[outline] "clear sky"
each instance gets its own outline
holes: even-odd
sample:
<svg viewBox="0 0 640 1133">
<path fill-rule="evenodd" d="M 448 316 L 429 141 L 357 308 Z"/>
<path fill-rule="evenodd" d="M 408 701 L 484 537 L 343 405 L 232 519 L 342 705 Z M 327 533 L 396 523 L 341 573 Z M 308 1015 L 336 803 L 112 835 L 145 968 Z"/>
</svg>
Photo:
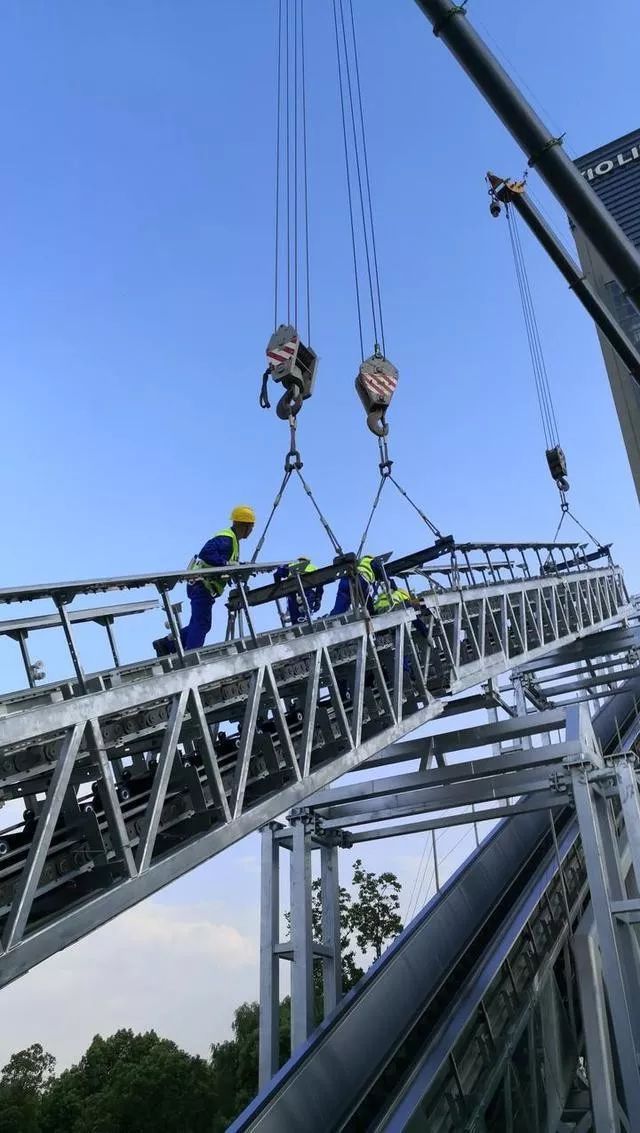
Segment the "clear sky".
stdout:
<svg viewBox="0 0 640 1133">
<path fill-rule="evenodd" d="M 1 585 L 179 568 L 242 500 L 265 517 L 280 478 L 287 428 L 258 407 L 258 390 L 272 318 L 275 0 L 95 0 L 91 3 L 4 0 L 0 41 L 1 164 L 0 370 L 4 389 L 0 459 L 4 483 Z M 522 174 L 525 159 L 410 0 L 356 0 L 388 353 L 401 372 L 391 416 L 390 446 L 397 475 L 442 529 L 462 539 L 551 538 L 558 519 L 558 494 L 549 477 L 505 223 L 489 218 L 483 173 Z M 254 841 L 249 841 L 4 992 L 19 1022 L 0 1052 L 39 1038 L 64 1058 L 77 1055 L 97 1028 L 152 1025 L 196 1050 L 227 1033 L 233 1005 L 256 994 L 257 875 Z M 345 547 L 355 546 L 375 488 L 377 451 L 353 389 L 358 352 L 330 3 L 315 1 L 307 12 L 313 344 L 321 357 L 315 396 L 300 416 L 300 441 L 307 476 Z M 575 156 L 637 126 L 638 7 L 624 0 L 573 0 L 515 5 L 504 0 L 471 0 L 470 17 L 499 46 Z M 571 504 L 586 526 L 613 544 L 632 588 L 638 589 L 637 505 L 595 331 L 542 251 L 522 234 L 572 487 Z M 294 485 L 264 551 L 269 560 L 305 553 L 328 562 L 330 546 L 299 486 Z M 407 551 L 425 542 L 424 528 L 399 497 L 387 497 L 372 537 L 377 549 Z M 411 885 L 423 844 L 410 840 L 371 852 L 373 867 L 389 863 Z M 123 631 L 130 657 L 146 655 L 159 621 Z M 20 683 L 13 643 L 0 641 L 3 686 Z M 568 239 L 563 215 L 532 173 L 530 185 Z M 119 991 L 104 1002 L 88 992 L 95 973 Z M 72 988 L 72 1027 L 59 1028 L 60 995 Z M 159 993 L 178 966 L 186 973 L 168 998 Z M 203 1017 L 201 979 L 208 980 L 207 1017 Z M 42 641 L 41 654 L 59 663 L 54 647 Z"/>
</svg>

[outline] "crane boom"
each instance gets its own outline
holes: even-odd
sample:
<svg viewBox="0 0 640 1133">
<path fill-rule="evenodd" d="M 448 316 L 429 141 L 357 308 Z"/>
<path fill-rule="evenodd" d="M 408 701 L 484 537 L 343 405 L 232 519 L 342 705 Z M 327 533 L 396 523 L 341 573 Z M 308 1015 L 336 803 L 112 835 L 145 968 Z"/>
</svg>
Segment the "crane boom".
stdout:
<svg viewBox="0 0 640 1133">
<path fill-rule="evenodd" d="M 640 255 L 606 208 L 563 150 L 561 137 L 555 137 L 538 116 L 468 20 L 463 4 L 456 4 L 448 0 L 415 0 L 432 25 L 434 33 L 443 41 L 470 77 L 527 155 L 529 166 L 534 166 L 564 208 L 583 231 L 587 232 L 592 243 L 607 264 L 632 302 L 640 309 Z"/>
</svg>

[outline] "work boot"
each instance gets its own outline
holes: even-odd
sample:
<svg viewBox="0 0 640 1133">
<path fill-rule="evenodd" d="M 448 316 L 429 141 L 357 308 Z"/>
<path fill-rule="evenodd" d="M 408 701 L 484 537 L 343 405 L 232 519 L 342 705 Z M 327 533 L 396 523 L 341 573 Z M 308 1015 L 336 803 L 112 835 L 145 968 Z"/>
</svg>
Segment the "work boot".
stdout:
<svg viewBox="0 0 640 1133">
<path fill-rule="evenodd" d="M 157 657 L 168 656 L 172 651 L 172 643 L 168 637 L 164 637 L 154 640 L 152 644 Z"/>
</svg>

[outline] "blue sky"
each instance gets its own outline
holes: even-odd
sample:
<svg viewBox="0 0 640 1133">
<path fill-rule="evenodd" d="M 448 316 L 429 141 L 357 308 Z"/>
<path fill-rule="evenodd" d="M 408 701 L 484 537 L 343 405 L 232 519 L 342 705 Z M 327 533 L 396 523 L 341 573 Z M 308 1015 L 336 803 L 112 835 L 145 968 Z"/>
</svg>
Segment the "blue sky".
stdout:
<svg viewBox="0 0 640 1133">
<path fill-rule="evenodd" d="M 0 50 L 1 172 L 0 370 L 4 388 L 1 463 L 4 482 L 1 585 L 181 567 L 241 500 L 265 518 L 281 475 L 287 427 L 258 407 L 258 389 L 272 318 L 275 3 L 270 0 L 165 0 L 24 2 L 5 0 Z M 490 220 L 483 177 L 488 167 L 515 177 L 524 169 L 524 157 L 410 0 L 356 0 L 388 353 L 400 370 L 400 384 L 390 415 L 394 472 L 442 529 L 462 539 L 550 539 L 558 519 L 557 493 L 548 472 L 505 223 Z M 352 386 L 359 359 L 329 2 L 307 4 L 309 152 L 313 343 L 321 358 L 315 393 L 300 417 L 300 442 L 307 476 L 345 547 L 356 545 L 377 481 L 377 449 Z M 596 0 L 513 5 L 505 0 L 472 0 L 471 18 L 502 50 L 575 156 L 636 127 L 638 10 L 622 0 L 610 0 L 605 20 Z M 636 499 L 594 328 L 541 250 L 522 234 L 572 487 L 571 506 L 592 531 L 613 543 L 632 589 L 640 585 Z M 322 563 L 332 551 L 300 487 L 293 485 L 264 551 L 269 560 L 306 553 Z M 371 539 L 374 545 L 401 552 L 425 542 L 425 529 L 403 501 L 389 492 Z M 144 655 L 159 621 L 122 631 L 130 657 Z M 231 859 L 207 867 L 207 888 L 231 886 Z M 20 683 L 13 643 L 0 642 L 5 684 Z M 568 240 L 563 214 L 532 174 L 530 184 Z M 34 655 L 52 655 L 51 677 L 61 657 L 40 637 Z M 90 662 L 102 663 L 90 630 L 86 632 Z M 245 900 L 255 909 L 255 878 Z"/>
</svg>

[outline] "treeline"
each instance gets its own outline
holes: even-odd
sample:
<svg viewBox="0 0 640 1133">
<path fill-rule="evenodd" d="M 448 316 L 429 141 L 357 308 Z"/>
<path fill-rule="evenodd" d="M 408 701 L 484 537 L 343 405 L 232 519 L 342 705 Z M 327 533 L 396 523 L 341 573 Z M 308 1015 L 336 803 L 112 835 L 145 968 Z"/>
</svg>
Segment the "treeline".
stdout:
<svg viewBox="0 0 640 1133">
<path fill-rule="evenodd" d="M 235 1012 L 231 1039 L 212 1045 L 209 1059 L 189 1054 L 152 1031 L 140 1035 L 124 1029 L 105 1039 L 98 1034 L 77 1064 L 55 1075 L 55 1058 L 38 1043 L 13 1055 L 0 1075 L 0 1133 L 222 1133 L 258 1092 L 258 1003 L 243 1003 Z M 402 928 L 400 916 L 400 884 L 393 873 L 374 874 L 365 870 L 358 859 L 353 866 L 353 895 L 344 888 L 340 892 L 343 980 L 346 991 L 364 974 L 360 964 L 377 957 Z M 280 1064 L 290 1056 L 290 1003 L 287 997 L 280 1006 Z M 320 963 L 313 971 L 317 1021 L 322 1018 L 322 975 Z M 313 888 L 313 921 L 315 934 L 319 936 L 321 920 L 319 881 Z"/>
</svg>

